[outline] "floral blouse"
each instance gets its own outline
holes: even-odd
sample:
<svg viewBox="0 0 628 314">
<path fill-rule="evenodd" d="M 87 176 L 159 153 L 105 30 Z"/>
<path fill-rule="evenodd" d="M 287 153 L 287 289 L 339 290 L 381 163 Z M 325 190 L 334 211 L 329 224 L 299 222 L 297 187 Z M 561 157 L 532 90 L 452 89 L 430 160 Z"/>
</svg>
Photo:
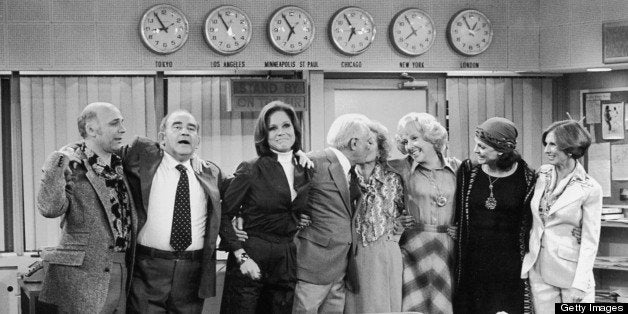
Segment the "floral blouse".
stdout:
<svg viewBox="0 0 628 314">
<path fill-rule="evenodd" d="M 377 241 L 382 235 L 393 234 L 395 217 L 399 216 L 405 207 L 404 200 L 404 189 L 401 176 L 391 170 L 385 165 L 377 163 L 369 178 L 364 178 L 361 173 L 356 172 L 362 195 L 358 204 L 355 223 L 355 230 L 361 237 L 363 246 L 368 246 L 369 243 Z"/>
</svg>

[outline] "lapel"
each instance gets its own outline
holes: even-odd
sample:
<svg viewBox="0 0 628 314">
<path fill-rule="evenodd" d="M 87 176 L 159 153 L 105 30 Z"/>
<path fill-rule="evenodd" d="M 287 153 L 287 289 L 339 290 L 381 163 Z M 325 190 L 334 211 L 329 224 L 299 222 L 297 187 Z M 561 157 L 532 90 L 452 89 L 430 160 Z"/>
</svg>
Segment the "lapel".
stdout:
<svg viewBox="0 0 628 314">
<path fill-rule="evenodd" d="M 145 153 L 140 154 L 140 173 L 141 191 L 144 211 L 148 209 L 149 197 L 153 179 L 158 167 L 160 164 L 163 156 L 163 152 L 158 146 L 154 145 L 150 145 L 145 148 Z"/>
<path fill-rule="evenodd" d="M 350 197 L 348 183 L 343 169 L 341 165 L 334 152 L 329 149 L 325 150 L 328 159 L 330 163 L 329 170 L 330 175 L 336 186 L 342 198 L 347 211 L 351 215 L 352 213 L 350 201 Z"/>
<path fill-rule="evenodd" d="M 534 192 L 530 204 L 532 215 L 535 220 L 537 220 L 541 221 L 540 216 L 539 210 L 540 202 L 544 189 L 545 185 L 545 180 L 543 175 L 540 175 L 535 184 Z"/>
<path fill-rule="evenodd" d="M 284 174 L 283 168 L 274 156 L 266 156 L 262 158 L 261 163 L 259 168 L 264 181 L 268 183 L 272 186 L 284 197 L 291 199 L 291 194 L 289 184 L 287 178 Z M 298 166 L 295 166 L 294 172 L 295 174 L 295 186 L 296 184 L 296 173 L 298 170 Z"/>
<path fill-rule="evenodd" d="M 106 187 L 104 179 L 98 176 L 89 165 L 87 158 L 84 155 L 82 161 L 87 171 L 86 176 L 94 189 L 100 201 L 108 221 L 110 228 L 109 230 L 113 236 L 113 230 L 115 229 L 114 222 L 113 224 L 115 218 L 112 213 L 110 209 L 110 201 L 108 196 L 109 192 L 107 187 Z"/>
<path fill-rule="evenodd" d="M 137 236 L 139 230 L 138 229 L 138 218 L 133 197 L 133 193 L 131 193 L 131 191 L 129 183 L 126 177 L 127 176 L 123 176 L 124 183 L 127 191 L 128 200 L 129 204 L 128 203 L 129 208 L 128 208 L 130 215 L 132 224 L 133 237 Z"/>
<path fill-rule="evenodd" d="M 562 192 L 551 207 L 548 213 L 550 215 L 578 200 L 579 200 L 584 191 L 581 184 L 586 178 L 586 176 L 583 167 L 577 162 L 576 168 L 572 174 L 570 174 L 570 178 Z M 554 167 L 551 167 L 548 172 L 549 175 L 542 175 L 544 180 L 552 180 L 556 175 Z M 553 193 L 558 193 L 557 189 Z"/>
<path fill-rule="evenodd" d="M 220 201 L 220 193 L 218 187 L 217 181 L 217 177 L 212 173 L 210 169 L 205 170 L 200 173 L 194 173 L 197 179 L 208 197 L 208 204 L 218 202 Z"/>
</svg>

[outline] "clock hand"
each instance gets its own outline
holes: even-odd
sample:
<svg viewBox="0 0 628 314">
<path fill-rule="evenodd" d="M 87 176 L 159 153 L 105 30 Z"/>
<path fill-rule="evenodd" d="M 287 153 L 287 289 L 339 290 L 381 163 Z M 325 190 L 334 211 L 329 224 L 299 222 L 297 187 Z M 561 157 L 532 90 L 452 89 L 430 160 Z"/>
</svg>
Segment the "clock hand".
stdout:
<svg viewBox="0 0 628 314">
<path fill-rule="evenodd" d="M 466 16 L 463 16 L 464 21 L 466 25 L 469 30 L 473 30 L 472 29 L 469 24 L 467 20 Z"/>
<path fill-rule="evenodd" d="M 348 18 L 346 14 L 343 14 L 343 15 L 345 19 L 351 28 L 352 26 L 353 28 L 352 24 Z"/>
<path fill-rule="evenodd" d="M 471 29 L 472 31 L 475 30 L 476 27 L 478 23 L 477 21 Z"/>
<path fill-rule="evenodd" d="M 158 29 L 160 30 L 164 30 L 162 31 L 168 32 L 168 27 L 165 26 L 161 20 L 156 12 L 153 12 L 155 17 L 156 17 L 158 21 L 161 25 L 162 27 Z"/>
<path fill-rule="evenodd" d="M 410 26 L 412 30 L 412 32 L 404 39 L 408 39 L 410 36 L 414 35 L 417 35 L 417 31 L 413 26 L 409 19 L 404 14 L 404 18 L 405 18 L 407 22 Z"/>
<path fill-rule="evenodd" d="M 218 15 L 222 23 L 228 31 L 230 28 L 226 22 L 223 17 L 219 12 Z"/>
<path fill-rule="evenodd" d="M 355 27 L 351 27 L 351 32 L 349 37 L 347 41 L 348 42 L 350 41 L 353 36 L 354 35 L 356 34 L 355 29 Z"/>
<path fill-rule="evenodd" d="M 289 35 L 288 36 L 287 41 L 289 41 L 292 35 L 295 34 L 294 29 L 294 27 L 290 24 L 285 15 L 286 14 L 282 14 L 282 17 L 290 29 Z"/>
</svg>

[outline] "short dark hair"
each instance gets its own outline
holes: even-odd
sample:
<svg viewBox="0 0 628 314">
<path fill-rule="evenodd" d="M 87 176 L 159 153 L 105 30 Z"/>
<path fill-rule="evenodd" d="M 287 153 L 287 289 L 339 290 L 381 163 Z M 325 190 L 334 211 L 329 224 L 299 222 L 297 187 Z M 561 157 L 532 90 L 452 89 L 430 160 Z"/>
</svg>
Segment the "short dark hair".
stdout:
<svg viewBox="0 0 628 314">
<path fill-rule="evenodd" d="M 165 132 L 166 127 L 167 127 L 166 123 L 170 116 L 176 113 L 184 113 L 188 114 L 193 117 L 193 116 L 188 110 L 182 109 L 177 109 L 173 111 L 168 113 L 165 117 L 162 118 L 159 128 L 159 132 Z M 200 131 L 200 124 L 197 120 L 196 128 Z"/>
<path fill-rule="evenodd" d="M 277 100 L 278 101 L 273 101 L 264 106 L 261 111 L 257 120 L 256 127 L 254 133 L 254 138 L 256 151 L 259 156 L 268 155 L 272 153 L 268 141 L 268 123 L 272 114 L 278 111 L 282 111 L 287 114 L 292 123 L 295 135 L 295 141 L 292 147 L 293 152 L 301 151 L 301 127 L 297 117 L 297 115 L 292 106 Z"/>
<path fill-rule="evenodd" d="M 547 145 L 546 140 L 547 135 L 553 131 L 557 147 L 573 159 L 579 159 L 586 153 L 592 141 L 591 136 L 587 130 L 574 120 L 563 120 L 552 123 L 543 133 L 542 138 L 543 147 Z"/>
</svg>

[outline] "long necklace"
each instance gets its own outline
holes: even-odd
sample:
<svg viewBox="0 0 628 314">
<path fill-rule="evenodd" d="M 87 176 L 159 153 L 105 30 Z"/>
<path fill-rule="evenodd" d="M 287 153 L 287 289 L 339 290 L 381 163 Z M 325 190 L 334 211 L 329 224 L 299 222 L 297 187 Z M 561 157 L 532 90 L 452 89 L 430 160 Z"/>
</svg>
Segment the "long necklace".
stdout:
<svg viewBox="0 0 628 314">
<path fill-rule="evenodd" d="M 490 175 L 486 174 L 488 178 L 489 182 L 489 186 L 490 194 L 488 198 L 486 199 L 485 203 L 485 207 L 490 210 L 493 211 L 497 206 L 497 201 L 495 197 L 494 198 L 493 189 L 494 183 L 500 179 L 502 177 L 496 177 L 494 181 Z"/>
<path fill-rule="evenodd" d="M 424 174 L 424 175 L 436 189 L 437 191 L 436 204 L 440 207 L 444 207 L 447 203 L 447 199 L 441 191 L 435 180 L 433 170 L 429 170 L 431 174 L 431 175 Z"/>
</svg>

